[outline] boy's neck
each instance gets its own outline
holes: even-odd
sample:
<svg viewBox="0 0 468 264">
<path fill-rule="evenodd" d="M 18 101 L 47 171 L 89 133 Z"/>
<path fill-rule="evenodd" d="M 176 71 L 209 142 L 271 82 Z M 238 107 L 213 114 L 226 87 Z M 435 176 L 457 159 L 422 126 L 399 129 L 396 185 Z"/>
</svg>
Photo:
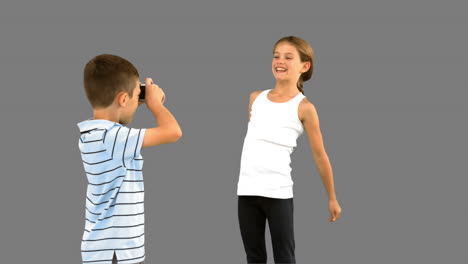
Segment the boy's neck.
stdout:
<svg viewBox="0 0 468 264">
<path fill-rule="evenodd" d="M 120 116 L 118 111 L 111 107 L 107 107 L 109 108 L 95 109 L 93 109 L 93 119 L 101 119 L 108 120 L 114 122 L 119 123 L 120 119 Z"/>
</svg>

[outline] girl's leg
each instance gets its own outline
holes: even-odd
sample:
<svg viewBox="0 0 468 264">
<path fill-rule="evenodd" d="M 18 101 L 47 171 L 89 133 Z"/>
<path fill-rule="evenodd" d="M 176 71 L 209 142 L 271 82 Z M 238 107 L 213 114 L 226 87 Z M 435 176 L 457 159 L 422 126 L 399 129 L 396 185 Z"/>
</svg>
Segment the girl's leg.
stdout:
<svg viewBox="0 0 468 264">
<path fill-rule="evenodd" d="M 248 263 L 266 263 L 267 257 L 265 242 L 266 215 L 261 208 L 259 202 L 260 197 L 254 196 L 238 196 L 238 217 L 241 235 L 246 253 Z"/>
<path fill-rule="evenodd" d="M 293 198 L 287 199 L 282 199 L 266 198 L 269 205 L 265 207 L 271 236 L 274 257 L 275 263 L 296 263 L 295 256 L 295 250 L 293 208 Z"/>
</svg>

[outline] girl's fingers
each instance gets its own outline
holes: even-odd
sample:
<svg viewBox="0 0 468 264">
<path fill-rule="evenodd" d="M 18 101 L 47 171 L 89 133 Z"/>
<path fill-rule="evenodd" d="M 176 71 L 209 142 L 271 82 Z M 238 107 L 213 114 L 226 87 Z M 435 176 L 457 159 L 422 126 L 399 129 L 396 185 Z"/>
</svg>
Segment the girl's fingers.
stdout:
<svg viewBox="0 0 468 264">
<path fill-rule="evenodd" d="M 336 221 L 340 214 L 339 214 L 337 210 L 333 210 L 329 213 L 331 213 L 330 221 L 332 222 Z"/>
</svg>

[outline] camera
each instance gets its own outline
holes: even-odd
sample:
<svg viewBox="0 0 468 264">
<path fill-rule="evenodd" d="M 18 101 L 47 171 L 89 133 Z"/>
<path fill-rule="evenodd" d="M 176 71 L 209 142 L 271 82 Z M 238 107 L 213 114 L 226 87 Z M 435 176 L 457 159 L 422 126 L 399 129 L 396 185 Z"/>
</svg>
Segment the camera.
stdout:
<svg viewBox="0 0 468 264">
<path fill-rule="evenodd" d="M 141 91 L 139 95 L 139 101 L 145 101 L 145 84 L 140 84 L 140 89 Z"/>
<path fill-rule="evenodd" d="M 145 84 L 140 84 L 140 89 L 141 91 L 139 95 L 139 101 L 141 102 L 145 102 L 145 88 L 146 88 Z M 161 93 L 163 93 L 162 100 L 162 104 L 165 100 L 165 96 L 164 92 Z"/>
</svg>

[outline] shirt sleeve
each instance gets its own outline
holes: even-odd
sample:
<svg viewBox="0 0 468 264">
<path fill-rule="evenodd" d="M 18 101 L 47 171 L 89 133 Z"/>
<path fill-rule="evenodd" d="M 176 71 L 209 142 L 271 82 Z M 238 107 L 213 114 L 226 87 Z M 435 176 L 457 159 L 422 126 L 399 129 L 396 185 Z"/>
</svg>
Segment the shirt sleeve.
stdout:
<svg viewBox="0 0 468 264">
<path fill-rule="evenodd" d="M 130 128 L 122 126 L 116 131 L 114 143 L 112 147 L 113 158 L 115 159 L 117 158 L 122 160 L 123 165 L 127 168 L 130 162 L 134 159 L 141 159 L 142 157 L 140 152 L 141 150 L 144 137 L 146 130 L 145 128 Z"/>
</svg>

